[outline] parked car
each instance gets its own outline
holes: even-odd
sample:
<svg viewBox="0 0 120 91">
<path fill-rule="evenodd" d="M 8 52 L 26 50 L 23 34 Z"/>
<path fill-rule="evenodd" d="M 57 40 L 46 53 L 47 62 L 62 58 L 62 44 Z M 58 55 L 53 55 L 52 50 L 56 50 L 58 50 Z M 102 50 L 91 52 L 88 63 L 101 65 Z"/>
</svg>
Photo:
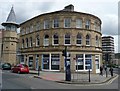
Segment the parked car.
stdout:
<svg viewBox="0 0 120 91">
<path fill-rule="evenodd" d="M 29 67 L 25 64 L 19 64 L 17 65 L 13 67 L 12 67 L 11 71 L 17 73 L 29 73 Z"/>
<path fill-rule="evenodd" d="M 1 65 L 3 70 L 11 70 L 11 66 L 12 67 L 10 63 L 4 63 Z"/>
</svg>

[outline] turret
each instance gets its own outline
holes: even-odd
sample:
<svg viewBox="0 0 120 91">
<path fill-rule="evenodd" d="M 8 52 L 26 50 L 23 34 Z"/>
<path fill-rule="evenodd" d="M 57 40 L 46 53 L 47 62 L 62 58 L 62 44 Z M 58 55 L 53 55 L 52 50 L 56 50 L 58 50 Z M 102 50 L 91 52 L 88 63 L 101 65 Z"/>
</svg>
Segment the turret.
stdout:
<svg viewBox="0 0 120 91">
<path fill-rule="evenodd" d="M 2 24 L 5 28 L 5 30 L 12 31 L 17 31 L 17 29 L 19 26 L 16 22 L 16 18 L 15 13 L 13 7 L 12 7 L 10 12 L 7 18 L 6 22 L 2 23 Z"/>
</svg>

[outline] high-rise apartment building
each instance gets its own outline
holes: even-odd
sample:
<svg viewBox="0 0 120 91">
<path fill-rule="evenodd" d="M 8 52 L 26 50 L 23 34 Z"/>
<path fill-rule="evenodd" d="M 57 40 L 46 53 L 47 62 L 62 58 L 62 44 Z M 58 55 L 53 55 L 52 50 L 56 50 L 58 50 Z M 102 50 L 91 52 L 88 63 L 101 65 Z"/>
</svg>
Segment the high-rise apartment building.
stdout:
<svg viewBox="0 0 120 91">
<path fill-rule="evenodd" d="M 102 39 L 102 48 L 103 54 L 103 58 L 105 61 L 108 61 L 108 63 L 112 62 L 112 61 L 114 57 L 114 38 L 111 36 L 103 36 Z M 109 60 L 107 60 L 107 59 L 108 59 Z"/>
</svg>

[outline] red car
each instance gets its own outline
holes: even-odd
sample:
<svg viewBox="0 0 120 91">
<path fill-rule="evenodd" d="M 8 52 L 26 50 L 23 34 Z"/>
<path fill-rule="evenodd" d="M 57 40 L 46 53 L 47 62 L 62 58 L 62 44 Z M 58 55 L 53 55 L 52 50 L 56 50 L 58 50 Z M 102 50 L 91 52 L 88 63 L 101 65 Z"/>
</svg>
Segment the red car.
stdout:
<svg viewBox="0 0 120 91">
<path fill-rule="evenodd" d="M 19 64 L 17 65 L 13 67 L 12 67 L 11 71 L 17 73 L 29 73 L 29 67 L 27 65 L 23 64 Z"/>
</svg>

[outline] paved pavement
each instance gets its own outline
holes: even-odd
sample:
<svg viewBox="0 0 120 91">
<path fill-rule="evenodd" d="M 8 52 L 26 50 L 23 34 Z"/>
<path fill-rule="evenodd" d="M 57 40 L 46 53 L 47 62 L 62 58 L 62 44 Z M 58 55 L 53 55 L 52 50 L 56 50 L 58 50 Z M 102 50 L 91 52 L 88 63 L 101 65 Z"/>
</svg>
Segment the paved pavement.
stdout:
<svg viewBox="0 0 120 91">
<path fill-rule="evenodd" d="M 114 76 L 112 77 L 108 74 L 107 78 L 105 73 L 103 76 L 98 74 L 92 74 L 91 72 L 90 77 L 90 83 L 89 80 L 89 74 L 87 73 L 72 73 L 71 76 L 71 81 L 65 81 L 65 73 L 61 72 L 56 72 L 44 71 L 40 71 L 40 75 L 38 77 L 38 71 L 32 70 L 30 70 L 31 75 L 32 74 L 36 74 L 33 76 L 36 78 L 40 78 L 41 79 L 53 81 L 61 83 L 74 84 L 85 84 L 83 85 L 88 84 L 102 84 L 106 83 L 104 84 L 112 82 L 114 79 L 118 77 L 118 75 L 116 74 L 112 75 Z"/>
</svg>

